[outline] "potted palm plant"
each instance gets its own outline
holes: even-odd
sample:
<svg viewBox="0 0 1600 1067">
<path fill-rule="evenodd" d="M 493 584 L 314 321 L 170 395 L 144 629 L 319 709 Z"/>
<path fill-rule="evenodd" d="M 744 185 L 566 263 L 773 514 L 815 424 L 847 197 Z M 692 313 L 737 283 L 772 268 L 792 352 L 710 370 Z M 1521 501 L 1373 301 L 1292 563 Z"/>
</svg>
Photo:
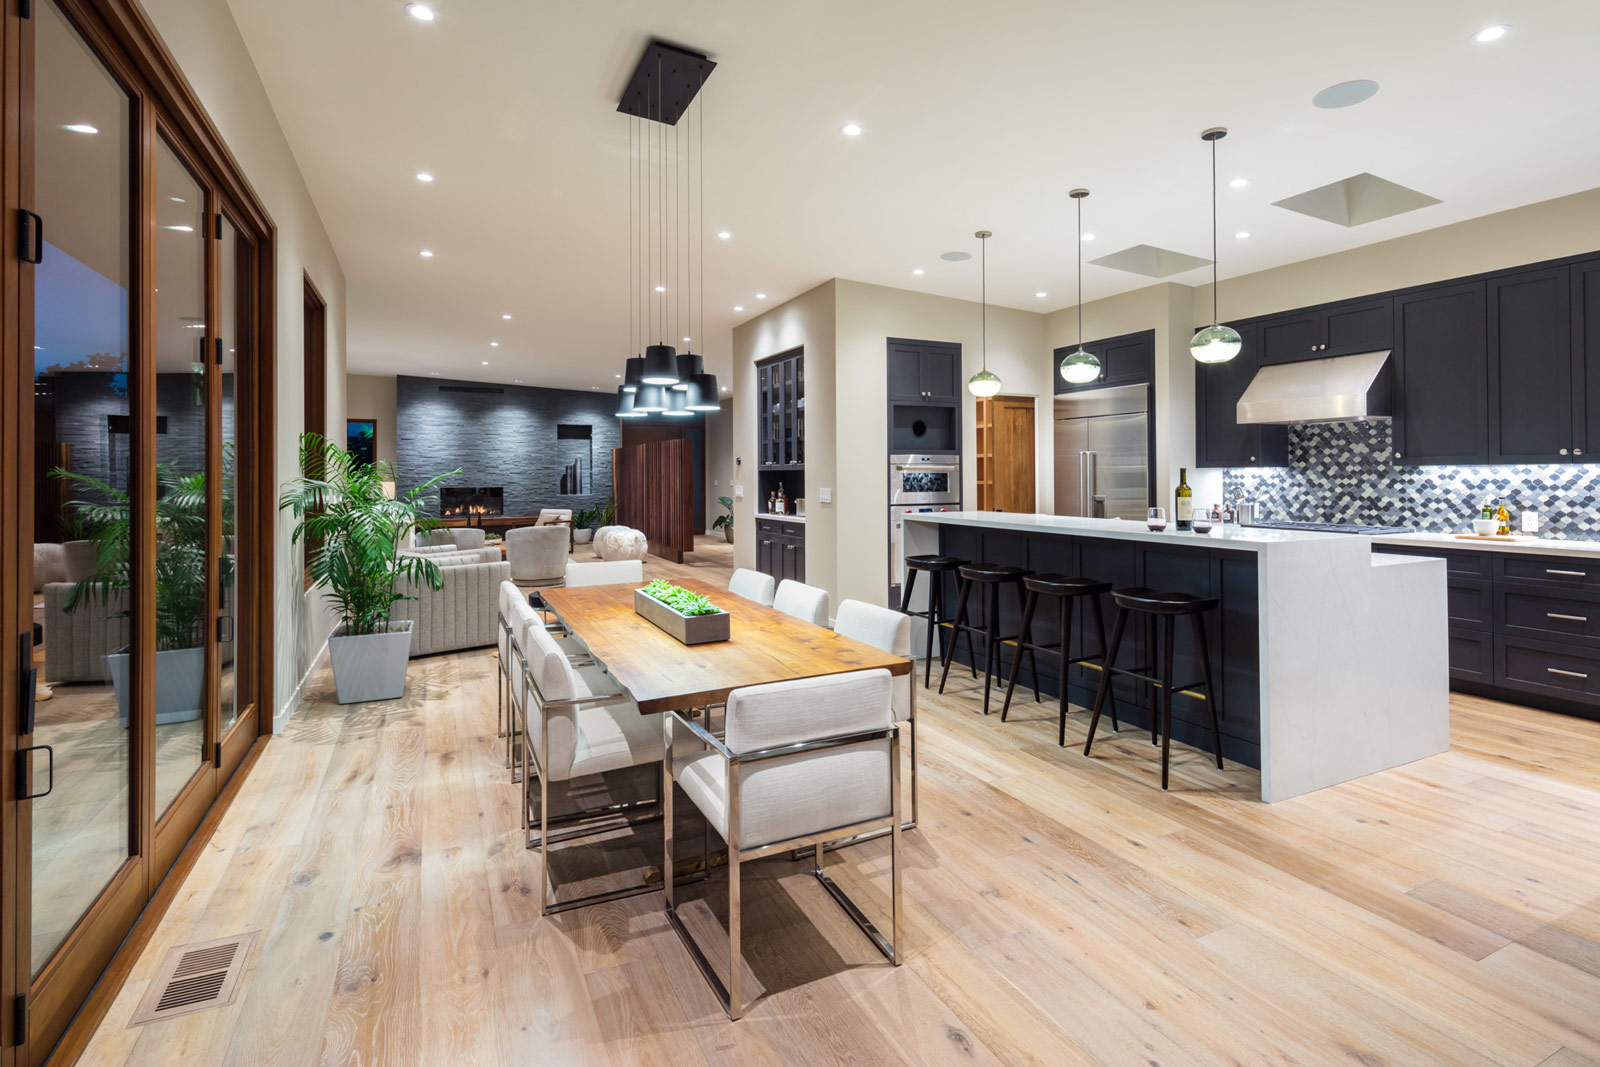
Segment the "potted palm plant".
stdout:
<svg viewBox="0 0 1600 1067">
<path fill-rule="evenodd" d="M 328 641 L 338 703 L 393 699 L 403 695 L 409 658 L 412 622 L 390 622 L 393 604 L 408 597 L 396 590 L 401 580 L 408 578 L 437 590 L 444 584 L 440 568 L 425 556 L 402 553 L 414 532 L 435 528 L 439 524 L 421 510 L 440 481 L 461 475 L 460 469 L 440 474 L 392 500 L 386 493 L 386 484 L 397 480 L 389 462 L 368 463 L 316 434 L 302 434 L 299 459 L 300 475 L 283 487 L 279 509 L 291 511 L 296 519 L 293 541 L 311 540 L 307 571 L 339 619 Z"/>
<path fill-rule="evenodd" d="M 204 473 L 184 474 L 168 464 L 156 464 L 157 496 L 155 506 L 156 723 L 161 724 L 199 719 L 203 699 L 207 589 L 206 536 L 206 489 Z M 110 619 L 128 618 L 129 563 L 132 525 L 131 502 L 127 492 L 91 475 L 57 468 L 50 473 L 92 497 L 69 500 L 67 507 L 86 535 L 82 542 L 88 574 L 75 583 L 63 606 L 71 613 L 96 602 Z M 106 655 L 106 666 L 114 688 L 123 727 L 128 726 L 131 697 L 128 648 L 124 646 Z M 223 543 L 233 536 L 232 492 L 223 492 Z M 232 555 L 223 555 L 221 581 L 232 583 Z"/>
<path fill-rule="evenodd" d="M 726 510 L 728 514 L 717 516 L 712 523 L 712 529 L 722 529 L 726 541 L 731 543 L 733 536 L 734 517 L 733 512 L 733 500 L 726 496 L 720 496 L 717 502 Z"/>
</svg>

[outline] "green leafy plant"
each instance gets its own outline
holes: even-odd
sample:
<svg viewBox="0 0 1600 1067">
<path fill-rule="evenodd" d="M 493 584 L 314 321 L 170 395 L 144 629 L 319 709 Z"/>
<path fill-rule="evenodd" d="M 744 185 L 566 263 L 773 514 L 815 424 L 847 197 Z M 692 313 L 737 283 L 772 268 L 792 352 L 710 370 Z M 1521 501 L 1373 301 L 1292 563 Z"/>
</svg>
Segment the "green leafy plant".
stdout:
<svg viewBox="0 0 1600 1067">
<path fill-rule="evenodd" d="M 727 514 L 717 516 L 712 523 L 712 529 L 725 529 L 732 531 L 734 525 L 733 500 L 726 496 L 719 496 L 718 503 L 727 510 Z"/>
<path fill-rule="evenodd" d="M 384 483 L 397 480 L 392 465 L 384 461 L 369 464 L 315 433 L 301 435 L 298 477 L 286 484 L 280 497 L 280 510 L 290 510 L 297 520 L 292 539 L 310 538 L 313 545 L 306 567 L 313 582 L 322 588 L 347 635 L 366 635 L 385 631 L 395 602 L 411 598 L 396 590 L 403 577 L 439 590 L 444 582 L 439 567 L 425 556 L 402 554 L 401 549 L 414 532 L 434 529 L 440 524 L 421 510 L 434 499 L 428 494 L 440 481 L 461 475 L 460 469 L 437 475 L 393 500 L 385 495 Z"/>
<path fill-rule="evenodd" d="M 575 512 L 572 521 L 573 527 L 577 529 L 592 528 L 598 526 L 601 513 L 599 509 L 592 507 L 585 507 Z"/>
<path fill-rule="evenodd" d="M 156 464 L 155 540 L 156 594 L 156 649 L 163 652 L 204 645 L 208 569 L 206 559 L 207 503 L 204 473 L 182 474 L 170 464 Z M 68 502 L 69 514 L 95 548 L 95 570 L 74 585 L 63 606 L 72 613 L 91 600 L 104 604 L 130 588 L 129 566 L 132 524 L 131 501 L 127 492 L 91 475 L 55 467 L 50 474 L 99 499 L 75 499 Z M 223 537 L 233 535 L 233 496 L 225 481 L 222 505 Z M 233 584 L 233 555 L 223 554 L 221 578 L 225 586 Z M 125 607 L 108 618 L 126 618 L 130 614 Z"/>
<path fill-rule="evenodd" d="M 686 616 L 698 616 L 722 613 L 723 609 L 719 608 L 706 597 L 660 579 L 648 583 L 642 589 L 643 593 Z"/>
<path fill-rule="evenodd" d="M 610 500 L 599 509 L 598 522 L 599 526 L 607 526 L 616 524 L 616 516 L 617 510 L 615 500 Z"/>
</svg>

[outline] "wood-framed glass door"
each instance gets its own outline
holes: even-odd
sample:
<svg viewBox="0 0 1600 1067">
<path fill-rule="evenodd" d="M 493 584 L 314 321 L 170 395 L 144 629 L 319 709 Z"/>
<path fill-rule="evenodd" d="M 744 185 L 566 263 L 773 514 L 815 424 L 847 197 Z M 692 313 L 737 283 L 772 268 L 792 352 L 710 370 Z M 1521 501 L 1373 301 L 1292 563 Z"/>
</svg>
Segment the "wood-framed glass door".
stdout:
<svg viewBox="0 0 1600 1067">
<path fill-rule="evenodd" d="M 271 228 L 195 105 L 172 96 L 177 80 L 137 10 L 125 0 L 34 0 L 27 10 L 6 4 L 0 71 L 7 118 L 0 164 L 8 240 L 0 293 L 4 372 L 0 377 L 1 546 L 7 579 L 0 579 L 7 675 L 27 685 L 6 685 L 1 864 L 5 952 L 0 954 L 0 1065 L 43 1063 L 162 887 L 226 782 L 270 723 L 270 563 L 258 550 L 272 526 L 262 499 L 271 484 Z"/>
</svg>

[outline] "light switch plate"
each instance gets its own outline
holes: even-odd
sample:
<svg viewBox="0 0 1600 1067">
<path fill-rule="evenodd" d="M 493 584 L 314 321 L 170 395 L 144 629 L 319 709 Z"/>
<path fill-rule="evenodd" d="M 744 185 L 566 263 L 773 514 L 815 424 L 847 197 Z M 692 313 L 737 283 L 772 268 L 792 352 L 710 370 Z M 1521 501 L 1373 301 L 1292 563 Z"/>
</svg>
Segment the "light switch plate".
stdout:
<svg viewBox="0 0 1600 1067">
<path fill-rule="evenodd" d="M 742 499 L 744 494 L 742 485 L 736 484 L 734 487 L 734 495 L 735 499 Z"/>
<path fill-rule="evenodd" d="M 821 488 L 819 491 L 819 501 L 822 503 L 832 503 L 832 492 L 831 488 Z"/>
</svg>

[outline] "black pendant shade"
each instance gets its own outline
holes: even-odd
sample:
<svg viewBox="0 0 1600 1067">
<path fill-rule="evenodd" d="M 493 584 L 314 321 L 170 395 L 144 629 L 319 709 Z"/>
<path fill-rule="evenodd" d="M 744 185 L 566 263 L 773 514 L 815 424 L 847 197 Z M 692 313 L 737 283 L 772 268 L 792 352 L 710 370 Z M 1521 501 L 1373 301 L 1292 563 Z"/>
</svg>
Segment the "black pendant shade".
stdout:
<svg viewBox="0 0 1600 1067">
<path fill-rule="evenodd" d="M 720 411 L 717 377 L 713 374 L 701 372 L 694 375 L 690 382 L 689 399 L 689 411 L 712 412 Z"/>
<path fill-rule="evenodd" d="M 635 392 L 624 385 L 618 387 L 618 403 L 616 414 L 618 418 L 635 418 L 642 417 L 646 414 L 634 409 Z"/>
<path fill-rule="evenodd" d="M 693 414 L 688 407 L 688 393 L 684 391 L 668 388 L 666 392 L 666 408 L 663 414 L 669 417 L 688 417 Z"/>
<path fill-rule="evenodd" d="M 657 344 L 646 347 L 641 378 L 642 383 L 646 385 L 671 386 L 677 384 L 679 380 L 675 347 L 669 345 Z"/>
<path fill-rule="evenodd" d="M 628 358 L 625 364 L 624 384 L 622 388 L 630 393 L 635 392 L 642 383 L 642 378 L 645 361 L 642 355 Z"/>
<path fill-rule="evenodd" d="M 666 411 L 668 406 L 668 389 L 663 385 L 643 384 L 634 395 L 633 410 L 636 414 L 652 414 Z"/>
<path fill-rule="evenodd" d="M 690 383 L 694 376 L 703 372 L 703 361 L 702 357 L 691 352 L 684 352 L 676 355 L 676 365 L 678 376 L 678 382 L 673 388 L 680 391 L 689 389 Z"/>
</svg>

